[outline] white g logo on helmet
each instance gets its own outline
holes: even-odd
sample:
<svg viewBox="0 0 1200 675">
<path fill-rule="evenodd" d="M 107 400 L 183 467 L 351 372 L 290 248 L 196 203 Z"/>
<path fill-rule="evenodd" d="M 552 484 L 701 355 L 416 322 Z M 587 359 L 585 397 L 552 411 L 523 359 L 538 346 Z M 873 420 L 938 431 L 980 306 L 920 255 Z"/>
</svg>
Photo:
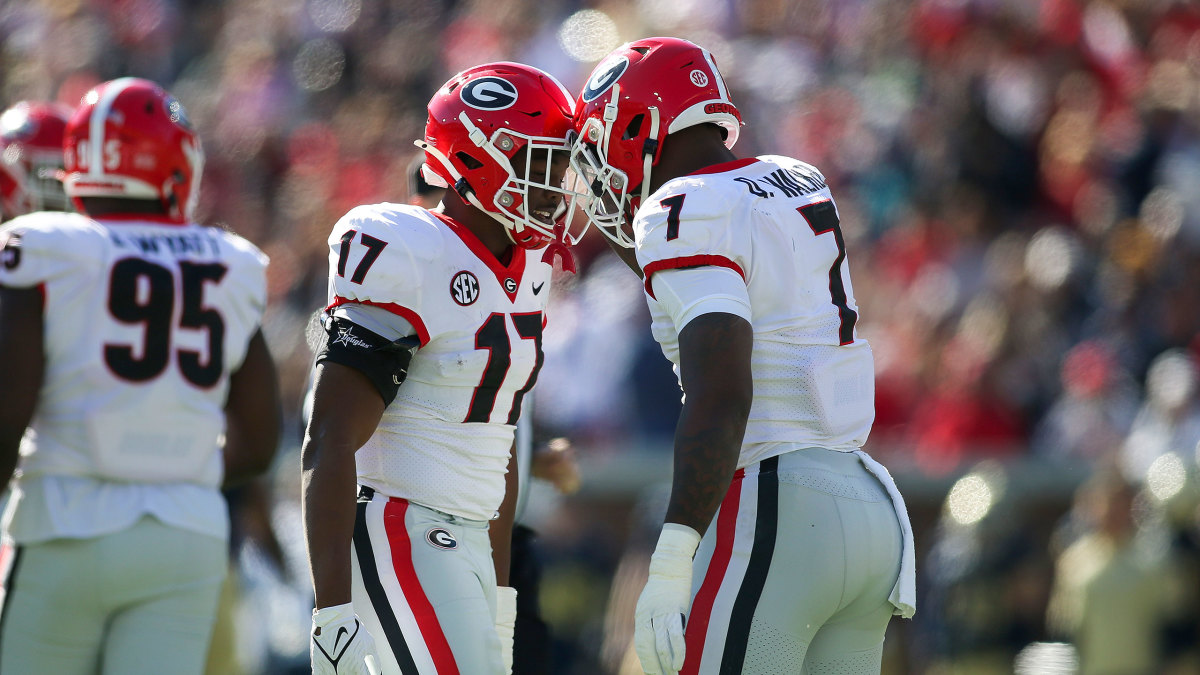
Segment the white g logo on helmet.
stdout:
<svg viewBox="0 0 1200 675">
<path fill-rule="evenodd" d="M 488 76 L 469 81 L 460 88 L 460 99 L 470 107 L 483 110 L 502 110 L 512 106 L 517 100 L 518 94 L 516 86 L 503 78 L 492 76 Z"/>
<path fill-rule="evenodd" d="M 629 66 L 629 60 L 624 56 L 614 56 L 611 60 L 601 63 L 596 69 L 587 83 L 581 95 L 583 101 L 590 102 L 598 98 L 613 86 Z"/>
</svg>

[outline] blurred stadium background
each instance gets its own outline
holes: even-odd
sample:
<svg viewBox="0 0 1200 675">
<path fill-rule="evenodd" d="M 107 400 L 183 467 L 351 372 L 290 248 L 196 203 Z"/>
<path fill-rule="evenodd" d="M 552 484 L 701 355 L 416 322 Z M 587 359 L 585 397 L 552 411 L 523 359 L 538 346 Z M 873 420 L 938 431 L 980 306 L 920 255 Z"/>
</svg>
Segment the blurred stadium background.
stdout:
<svg viewBox="0 0 1200 675">
<path fill-rule="evenodd" d="M 867 449 L 892 468 L 907 496 L 917 531 L 922 604 L 914 621 L 891 624 L 885 673 L 1071 673 L 1157 673 L 1200 673 L 1200 394 L 1200 7 L 1170 0 L 264 0 L 8 0 L 0 3 L 0 108 L 27 98 L 72 103 L 93 83 L 128 74 L 155 79 L 177 95 L 198 125 L 207 153 L 200 220 L 233 228 L 270 254 L 271 305 L 265 328 L 290 402 L 287 441 L 270 480 L 231 496 L 237 536 L 219 673 L 306 673 L 309 592 L 298 507 L 299 407 L 311 361 L 305 333 L 325 294 L 325 235 L 353 204 L 408 200 L 410 171 L 428 97 L 451 73 L 487 60 L 516 60 L 547 69 L 575 91 L 599 58 L 623 41 L 662 33 L 691 39 L 713 50 L 748 124 L 735 152 L 791 154 L 823 169 L 839 201 L 861 313 L 860 335 L 872 341 L 878 360 L 877 422 Z M 582 274 L 559 279 L 534 412 L 540 437 L 570 436 L 582 465 L 583 489 L 568 499 L 535 484 L 526 519 L 539 530 L 544 560 L 543 612 L 553 626 L 556 674 L 637 673 L 628 645 L 632 609 L 664 504 L 677 387 L 650 333 L 639 285 L 595 240 L 577 250 Z"/>
</svg>

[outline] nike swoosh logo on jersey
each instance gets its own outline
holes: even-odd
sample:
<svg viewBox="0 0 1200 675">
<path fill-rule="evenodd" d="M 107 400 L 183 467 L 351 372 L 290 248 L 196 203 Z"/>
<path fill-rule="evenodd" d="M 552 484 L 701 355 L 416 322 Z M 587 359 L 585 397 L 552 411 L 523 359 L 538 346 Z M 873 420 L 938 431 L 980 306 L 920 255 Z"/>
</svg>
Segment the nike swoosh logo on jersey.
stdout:
<svg viewBox="0 0 1200 675">
<path fill-rule="evenodd" d="M 542 289 L 544 285 L 544 282 L 540 284 L 534 284 L 532 287 L 533 292 L 535 295 L 539 294 Z"/>
</svg>

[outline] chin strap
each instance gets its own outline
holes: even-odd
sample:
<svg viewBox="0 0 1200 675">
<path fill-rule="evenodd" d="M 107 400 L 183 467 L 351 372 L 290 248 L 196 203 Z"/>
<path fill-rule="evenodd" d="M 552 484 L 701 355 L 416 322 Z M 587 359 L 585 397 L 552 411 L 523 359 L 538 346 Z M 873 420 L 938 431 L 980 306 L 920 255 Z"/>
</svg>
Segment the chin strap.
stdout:
<svg viewBox="0 0 1200 675">
<path fill-rule="evenodd" d="M 560 222 L 555 224 L 555 235 L 554 239 L 546 248 L 542 257 L 542 261 L 553 266 L 555 257 L 560 260 L 560 268 L 565 272 L 576 273 L 576 266 L 574 258 L 568 246 L 564 243 L 565 235 L 565 228 L 564 223 Z"/>
<path fill-rule="evenodd" d="M 648 109 L 651 119 L 650 131 L 643 147 L 643 171 L 638 208 L 647 201 L 649 194 L 650 178 L 652 166 L 658 151 L 658 134 L 660 126 L 659 108 L 651 105 Z"/>
</svg>

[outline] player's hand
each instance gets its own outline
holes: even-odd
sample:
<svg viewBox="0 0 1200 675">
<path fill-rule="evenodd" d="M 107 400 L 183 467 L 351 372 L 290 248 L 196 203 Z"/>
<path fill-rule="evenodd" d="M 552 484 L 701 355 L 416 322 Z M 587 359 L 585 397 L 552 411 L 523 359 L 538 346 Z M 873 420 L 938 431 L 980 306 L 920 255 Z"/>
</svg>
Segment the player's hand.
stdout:
<svg viewBox="0 0 1200 675">
<path fill-rule="evenodd" d="M 569 440 L 565 438 L 554 438 L 544 448 L 533 453 L 531 471 L 533 476 L 550 482 L 561 495 L 571 495 L 578 491 L 581 484 L 581 474 L 575 452 Z"/>
<path fill-rule="evenodd" d="M 505 675 L 512 675 L 513 663 L 513 651 L 515 624 L 517 610 L 516 606 L 517 590 L 511 587 L 499 586 L 496 590 L 496 611 L 495 626 L 501 645 L 501 652 Z"/>
<path fill-rule="evenodd" d="M 693 528 L 668 522 L 664 526 L 650 562 L 648 580 L 638 600 L 635 616 L 635 647 L 644 671 L 648 675 L 672 675 L 683 668 L 685 653 L 684 627 L 690 604 L 692 573 L 692 559 L 701 538 Z"/>
<path fill-rule="evenodd" d="M 379 659 L 373 638 L 356 616 L 351 603 L 314 610 L 310 648 L 313 675 L 380 675 Z"/>
</svg>

